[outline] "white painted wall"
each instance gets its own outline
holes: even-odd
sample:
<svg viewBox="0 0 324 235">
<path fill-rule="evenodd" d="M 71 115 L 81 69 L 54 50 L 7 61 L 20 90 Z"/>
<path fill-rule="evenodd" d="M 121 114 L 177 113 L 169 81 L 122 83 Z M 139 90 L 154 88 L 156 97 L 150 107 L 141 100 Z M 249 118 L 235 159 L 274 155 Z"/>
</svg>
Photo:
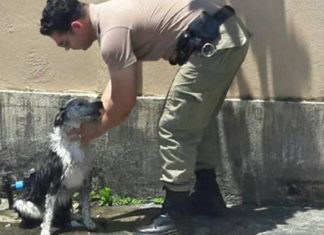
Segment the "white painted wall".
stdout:
<svg viewBox="0 0 324 235">
<path fill-rule="evenodd" d="M 324 0 L 215 0 L 222 4 L 227 3 L 231 4 L 246 23 L 253 35 L 250 50 L 246 60 L 228 95 L 230 97 L 281 98 L 324 99 L 324 83 L 320 81 L 324 78 L 324 69 L 323 65 L 324 57 L 323 41 L 324 31 Z M 106 67 L 101 60 L 101 56 L 96 45 L 86 52 L 65 51 L 59 48 L 49 39 L 39 34 L 39 19 L 46 0 L 35 0 L 31 1 L 19 0 L 0 0 L 0 89 L 57 91 L 62 92 L 72 91 L 101 92 L 108 78 Z M 144 63 L 144 94 L 165 95 L 177 68 L 169 66 L 166 61 Z M 100 0 L 88 2 L 100 2 Z"/>
</svg>

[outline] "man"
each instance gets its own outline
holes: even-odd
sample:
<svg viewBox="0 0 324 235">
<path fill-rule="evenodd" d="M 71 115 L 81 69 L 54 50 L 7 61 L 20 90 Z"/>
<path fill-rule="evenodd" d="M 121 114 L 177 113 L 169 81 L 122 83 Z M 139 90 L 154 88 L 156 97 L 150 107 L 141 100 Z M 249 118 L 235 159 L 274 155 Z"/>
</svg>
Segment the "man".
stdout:
<svg viewBox="0 0 324 235">
<path fill-rule="evenodd" d="M 141 83 L 141 71 L 142 61 L 164 59 L 180 66 L 168 93 L 158 129 L 161 156 L 163 161 L 161 181 L 167 194 L 159 216 L 149 225 L 136 229 L 135 235 L 162 234 L 193 234 L 191 214 L 196 213 L 209 216 L 217 215 L 225 206 L 215 179 L 215 160 L 209 142 L 208 134 L 209 124 L 219 111 L 233 78 L 244 59 L 248 49 L 248 40 L 246 30 L 230 7 L 222 8 L 206 0 L 112 0 L 95 5 L 81 3 L 76 0 L 48 0 L 41 19 L 41 33 L 52 38 L 58 46 L 68 49 L 88 49 L 94 41 L 98 40 L 103 58 L 107 65 L 111 78 L 102 95 L 104 111 L 99 122 L 83 125 L 77 133 L 85 144 L 121 123 L 128 115 L 135 105 L 138 87 Z M 193 193 L 189 195 L 191 182 L 195 175 L 196 181 Z"/>
</svg>

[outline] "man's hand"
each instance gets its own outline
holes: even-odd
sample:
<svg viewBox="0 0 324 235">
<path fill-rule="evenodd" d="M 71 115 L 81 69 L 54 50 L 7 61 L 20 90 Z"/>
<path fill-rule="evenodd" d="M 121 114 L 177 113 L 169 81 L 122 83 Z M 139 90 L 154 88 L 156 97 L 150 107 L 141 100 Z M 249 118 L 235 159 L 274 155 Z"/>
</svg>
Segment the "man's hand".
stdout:
<svg viewBox="0 0 324 235">
<path fill-rule="evenodd" d="M 80 141 L 81 137 L 80 133 L 80 129 L 74 128 L 68 133 L 68 137 L 71 142 L 73 142 Z"/>
<path fill-rule="evenodd" d="M 101 121 L 100 120 L 96 122 L 91 122 L 82 124 L 80 128 L 81 146 L 85 146 L 89 145 L 92 140 L 101 136 L 106 132 L 106 130 L 102 125 Z"/>
<path fill-rule="evenodd" d="M 69 134 L 70 141 L 80 140 L 82 146 L 88 145 L 92 139 L 99 137 L 112 128 L 118 125 L 125 120 L 136 103 L 137 88 L 139 84 L 137 73 L 140 73 L 139 69 L 141 66 L 135 64 L 122 70 L 111 73 L 111 78 L 103 92 L 101 99 L 103 104 L 104 108 L 101 113 L 101 117 L 98 121 L 86 123 L 82 124 L 80 128 L 72 130 Z"/>
<path fill-rule="evenodd" d="M 70 140 L 70 141 L 74 142 L 75 141 L 80 141 L 81 145 L 82 146 L 86 146 L 90 144 L 92 140 L 99 137 L 105 133 L 106 131 L 102 126 L 100 120 L 99 121 L 86 123 L 81 124 L 80 128 L 78 129 L 73 129 L 69 132 L 68 136 Z"/>
</svg>

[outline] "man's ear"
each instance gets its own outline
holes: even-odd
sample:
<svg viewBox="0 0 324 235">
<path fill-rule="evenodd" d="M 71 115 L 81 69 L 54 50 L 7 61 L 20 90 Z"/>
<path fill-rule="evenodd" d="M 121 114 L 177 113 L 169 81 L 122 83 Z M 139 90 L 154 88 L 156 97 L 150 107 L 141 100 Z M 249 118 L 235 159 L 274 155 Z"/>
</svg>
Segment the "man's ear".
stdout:
<svg viewBox="0 0 324 235">
<path fill-rule="evenodd" d="M 84 24 L 79 20 L 74 20 L 76 21 L 72 21 L 71 24 L 71 28 L 74 30 L 78 30 L 84 27 Z"/>
</svg>

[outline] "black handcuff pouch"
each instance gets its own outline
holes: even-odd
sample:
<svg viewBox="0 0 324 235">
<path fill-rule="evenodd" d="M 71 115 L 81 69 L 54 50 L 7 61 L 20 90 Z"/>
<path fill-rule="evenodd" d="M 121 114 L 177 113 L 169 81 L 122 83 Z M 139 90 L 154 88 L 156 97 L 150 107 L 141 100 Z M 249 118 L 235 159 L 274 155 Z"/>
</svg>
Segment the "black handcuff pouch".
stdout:
<svg viewBox="0 0 324 235">
<path fill-rule="evenodd" d="M 217 44 L 217 40 L 221 39 L 220 38 L 219 26 L 230 16 L 234 14 L 234 10 L 227 5 L 218 12 L 216 12 L 213 16 L 204 11 L 194 20 L 190 24 L 187 30 L 181 34 L 177 42 L 176 48 L 174 53 L 169 60 L 170 64 L 173 65 L 177 64 L 182 65 L 187 62 L 191 54 L 195 51 L 201 51 L 204 46 L 207 42 L 211 45 L 211 43 Z"/>
</svg>

